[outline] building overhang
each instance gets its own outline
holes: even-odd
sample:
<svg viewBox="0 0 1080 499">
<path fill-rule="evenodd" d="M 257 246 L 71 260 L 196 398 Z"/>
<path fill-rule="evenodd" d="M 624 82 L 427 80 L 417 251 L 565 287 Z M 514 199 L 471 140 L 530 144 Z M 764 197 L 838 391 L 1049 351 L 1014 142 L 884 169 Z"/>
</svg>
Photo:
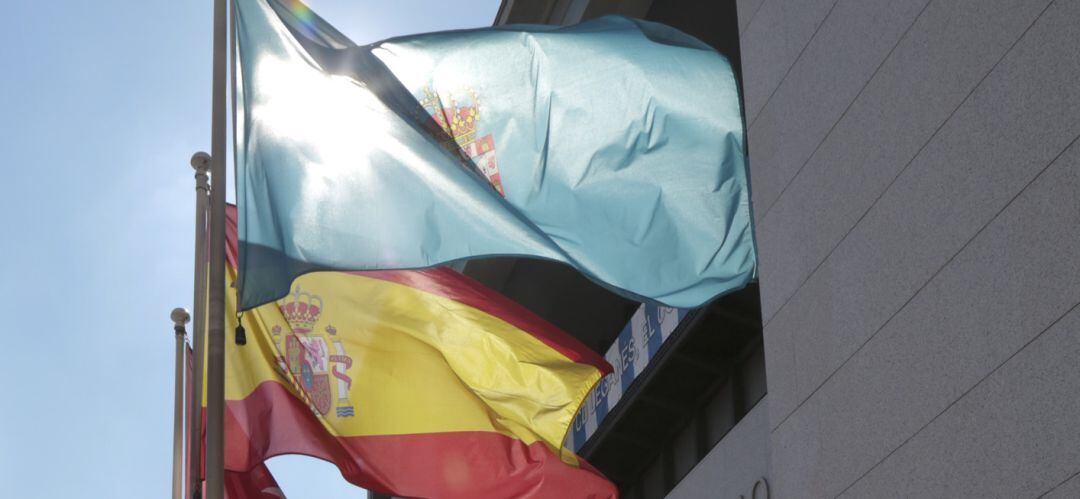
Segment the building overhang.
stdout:
<svg viewBox="0 0 1080 499">
<path fill-rule="evenodd" d="M 645 18 L 654 0 L 503 0 L 498 10 L 494 23 L 496 25 L 511 24 L 551 24 L 560 25 L 573 24 L 594 17 L 607 14 L 619 14 L 639 18 Z"/>
</svg>

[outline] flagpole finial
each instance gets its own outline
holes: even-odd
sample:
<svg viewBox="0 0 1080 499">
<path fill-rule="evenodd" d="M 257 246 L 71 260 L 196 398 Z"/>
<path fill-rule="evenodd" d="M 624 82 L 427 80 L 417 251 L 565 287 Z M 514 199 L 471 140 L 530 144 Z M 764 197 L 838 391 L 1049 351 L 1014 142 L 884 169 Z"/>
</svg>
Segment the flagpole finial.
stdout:
<svg viewBox="0 0 1080 499">
<path fill-rule="evenodd" d="M 207 152 L 199 151 L 192 155 L 190 162 L 191 166 L 199 173 L 204 173 L 208 171 L 210 167 L 211 157 Z"/>
<path fill-rule="evenodd" d="M 173 309 L 170 315 L 171 320 L 173 321 L 176 328 L 183 328 L 190 320 L 190 315 L 188 311 L 184 308 L 179 307 Z"/>
</svg>

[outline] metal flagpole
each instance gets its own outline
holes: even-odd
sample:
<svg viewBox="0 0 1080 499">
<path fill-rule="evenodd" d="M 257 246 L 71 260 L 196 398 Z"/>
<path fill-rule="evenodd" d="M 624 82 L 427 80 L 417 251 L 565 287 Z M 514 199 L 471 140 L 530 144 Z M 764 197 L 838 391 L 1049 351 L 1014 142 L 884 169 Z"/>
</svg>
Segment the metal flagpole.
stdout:
<svg viewBox="0 0 1080 499">
<path fill-rule="evenodd" d="M 207 174 L 210 167 L 210 155 L 204 152 L 196 152 L 190 159 L 191 166 L 196 170 L 195 237 L 194 318 L 192 335 L 193 363 L 191 386 L 192 398 L 188 402 L 190 407 L 189 444 L 188 498 L 196 498 L 200 496 L 202 470 L 200 457 L 202 450 L 202 394 L 206 333 L 206 296 L 207 267 L 206 254 L 207 210 L 209 187 Z"/>
<path fill-rule="evenodd" d="M 174 308 L 170 316 L 174 324 L 176 353 L 174 409 L 173 462 L 173 499 L 181 499 L 183 495 L 183 434 L 184 393 L 185 341 L 185 325 L 190 319 L 188 312 L 182 308 Z"/>
<path fill-rule="evenodd" d="M 224 477 L 224 387 L 225 257 L 225 211 L 226 176 L 225 171 L 226 109 L 226 73 L 228 57 L 227 34 L 227 0 L 214 0 L 212 99 L 211 175 L 210 208 L 208 299 L 206 448 L 206 498 L 211 499 L 224 499 L 223 481 Z"/>
</svg>

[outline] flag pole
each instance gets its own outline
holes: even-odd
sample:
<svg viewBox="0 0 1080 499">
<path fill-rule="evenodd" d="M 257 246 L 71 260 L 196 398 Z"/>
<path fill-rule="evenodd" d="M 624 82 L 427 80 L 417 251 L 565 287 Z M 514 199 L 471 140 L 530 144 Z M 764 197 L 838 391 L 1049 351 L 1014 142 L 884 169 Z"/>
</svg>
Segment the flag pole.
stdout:
<svg viewBox="0 0 1080 499">
<path fill-rule="evenodd" d="M 194 298 L 192 342 L 193 366 L 191 380 L 192 396 L 190 401 L 189 423 L 188 498 L 199 498 L 201 491 L 202 469 L 201 465 L 202 445 L 202 412 L 203 376 L 206 338 L 207 266 L 206 256 L 207 208 L 209 190 L 208 173 L 210 166 L 210 155 L 200 151 L 192 156 L 190 162 L 196 173 L 195 231 Z"/>
<path fill-rule="evenodd" d="M 207 364 L 206 459 L 206 499 L 224 499 L 224 390 L 225 256 L 225 215 L 226 173 L 225 169 L 226 143 L 226 72 L 229 53 L 227 43 L 227 0 L 214 0 L 211 153 L 211 170 L 209 250 Z"/>
<path fill-rule="evenodd" d="M 173 455 L 173 499 L 182 499 L 183 493 L 183 443 L 184 381 L 185 341 L 185 325 L 190 319 L 188 312 L 182 308 L 176 308 L 171 311 L 170 317 L 174 324 L 175 340 L 175 358 L 176 362 L 175 373 L 174 416 Z"/>
</svg>

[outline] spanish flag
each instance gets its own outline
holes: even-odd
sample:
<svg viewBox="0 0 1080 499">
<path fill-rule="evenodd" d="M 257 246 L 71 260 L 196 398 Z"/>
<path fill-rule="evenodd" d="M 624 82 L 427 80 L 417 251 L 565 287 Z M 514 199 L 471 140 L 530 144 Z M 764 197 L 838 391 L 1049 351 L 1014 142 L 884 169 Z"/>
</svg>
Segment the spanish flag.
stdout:
<svg viewBox="0 0 1080 499">
<path fill-rule="evenodd" d="M 249 470 L 244 472 L 227 471 L 224 475 L 224 499 L 285 499 L 285 496 L 265 464 L 261 463 Z"/>
<path fill-rule="evenodd" d="M 250 469 L 243 471 L 225 471 L 224 476 L 224 499 L 285 499 L 284 495 L 270 471 L 264 463 L 259 463 Z M 192 380 L 193 364 L 193 356 L 192 347 L 188 346 L 185 355 L 187 373 L 185 379 Z M 188 460 L 192 458 L 191 446 L 186 444 L 184 468 L 185 474 L 184 483 L 189 483 L 190 476 L 188 472 L 191 468 Z M 192 400 L 194 390 L 191 385 L 187 384 L 185 392 L 185 400 Z M 204 485 L 202 472 L 200 472 L 199 488 Z M 205 426 L 202 426 L 200 438 L 205 439 Z M 203 420 L 205 420 L 205 406 L 203 409 Z M 185 497 L 192 497 L 190 491 Z M 190 423 L 190 414 L 186 418 Z M 203 468 L 201 460 L 199 470 Z M 191 407 L 185 403 L 185 408 Z"/>
<path fill-rule="evenodd" d="M 401 496 L 438 498 L 517 497 L 616 498 L 615 486 L 560 445 L 575 413 L 589 391 L 610 368 L 600 356 L 517 304 L 446 268 L 414 271 L 338 272 L 309 273 L 296 279 L 287 298 L 246 311 L 241 318 L 246 341 L 226 341 L 226 391 L 225 460 L 227 471 L 244 472 L 255 468 L 271 456 L 303 453 L 335 463 L 347 481 L 367 489 Z M 229 207 L 228 284 L 236 279 L 235 208 Z M 227 293 L 230 322 L 228 332 L 237 327 L 235 293 Z"/>
</svg>

